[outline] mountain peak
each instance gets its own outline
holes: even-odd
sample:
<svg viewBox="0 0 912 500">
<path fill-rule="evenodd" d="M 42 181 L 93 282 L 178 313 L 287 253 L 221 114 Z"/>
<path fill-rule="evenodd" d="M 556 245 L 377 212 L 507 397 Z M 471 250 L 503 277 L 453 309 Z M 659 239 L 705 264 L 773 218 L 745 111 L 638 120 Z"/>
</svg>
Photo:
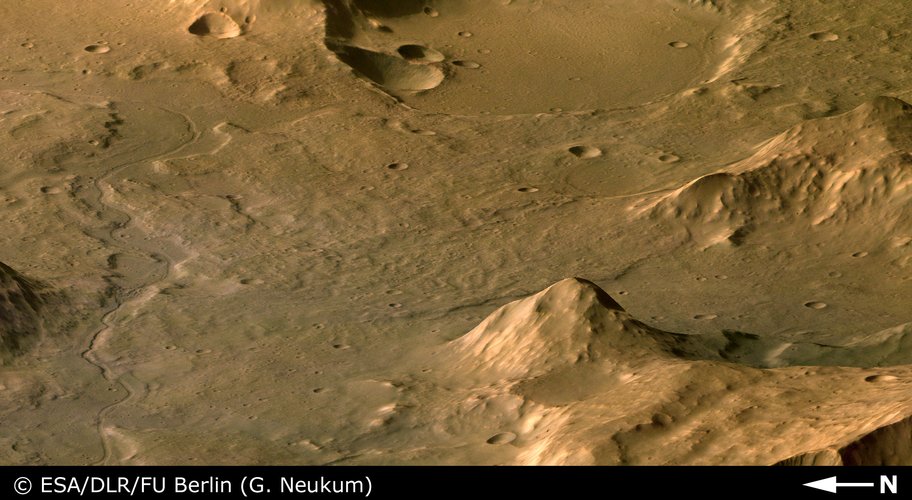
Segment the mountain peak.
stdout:
<svg viewBox="0 0 912 500">
<path fill-rule="evenodd" d="M 687 349 L 687 336 L 660 331 L 635 320 L 602 289 L 592 282 L 582 278 L 569 278 L 560 281 L 538 293 L 502 306 L 464 336 L 453 341 L 450 346 L 449 359 L 459 372 L 481 373 L 497 379 L 515 379 L 535 377 L 551 371 L 585 363 L 607 360 L 633 359 L 644 354 L 663 355 L 674 353 L 676 348 Z"/>
</svg>

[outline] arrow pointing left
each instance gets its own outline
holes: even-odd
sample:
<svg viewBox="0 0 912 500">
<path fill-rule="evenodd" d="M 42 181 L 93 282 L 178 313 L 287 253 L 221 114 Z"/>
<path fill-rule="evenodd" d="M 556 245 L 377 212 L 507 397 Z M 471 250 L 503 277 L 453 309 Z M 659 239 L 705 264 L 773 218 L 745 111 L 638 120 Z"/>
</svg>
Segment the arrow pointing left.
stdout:
<svg viewBox="0 0 912 500">
<path fill-rule="evenodd" d="M 803 484 L 805 486 L 836 494 L 839 487 L 875 487 L 874 483 L 839 483 L 836 476 L 827 478 Z"/>
</svg>

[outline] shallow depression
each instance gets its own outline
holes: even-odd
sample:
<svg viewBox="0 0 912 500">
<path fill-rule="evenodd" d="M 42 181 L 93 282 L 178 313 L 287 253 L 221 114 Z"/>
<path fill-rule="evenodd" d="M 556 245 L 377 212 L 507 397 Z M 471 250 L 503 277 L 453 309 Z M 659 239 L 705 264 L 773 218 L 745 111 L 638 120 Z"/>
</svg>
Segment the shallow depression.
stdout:
<svg viewBox="0 0 912 500">
<path fill-rule="evenodd" d="M 708 78 L 724 61 L 718 35 L 731 25 L 730 19 L 716 10 L 684 1 L 644 2 L 633 0 L 556 0 L 546 8 L 538 8 L 531 2 L 492 2 L 488 0 L 456 0 L 434 4 L 434 18 L 419 8 L 399 10 L 380 20 L 391 29 L 387 40 L 373 38 L 373 46 L 361 48 L 382 53 L 395 53 L 398 47 L 402 56 L 413 61 L 428 61 L 420 49 L 437 46 L 452 63 L 447 79 L 437 88 L 423 87 L 424 92 L 403 93 L 368 74 L 371 79 L 415 107 L 432 111 L 461 114 L 507 114 L 543 112 L 556 108 L 567 110 L 618 108 L 646 103 L 682 90 Z M 367 39 L 357 31 L 368 14 L 353 1 L 353 8 L 337 8 L 346 0 L 332 0 L 336 8 L 327 10 L 327 33 L 343 35 L 326 38 L 330 48 L 362 42 Z M 346 53 L 339 56 L 363 75 L 368 73 Z M 371 8 L 370 14 L 382 14 L 384 9 Z M 347 32 L 339 26 L 354 27 Z"/>
</svg>

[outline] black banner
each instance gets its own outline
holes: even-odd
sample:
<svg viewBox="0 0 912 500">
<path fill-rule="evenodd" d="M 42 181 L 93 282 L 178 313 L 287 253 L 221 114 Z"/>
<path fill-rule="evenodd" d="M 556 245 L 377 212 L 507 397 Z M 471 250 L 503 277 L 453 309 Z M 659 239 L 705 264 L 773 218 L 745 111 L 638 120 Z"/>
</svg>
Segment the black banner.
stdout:
<svg viewBox="0 0 912 500">
<path fill-rule="evenodd" d="M 886 498 L 912 495 L 912 468 L 900 467 L 522 467 L 393 467 L 338 466 L 334 467 L 287 466 L 196 467 L 33 467 L 0 466 L 0 498 L 174 498 L 269 499 L 322 498 L 431 499 L 441 497 L 498 498 L 647 498 L 712 498 L 748 498 L 761 497 L 771 500 L 799 498 Z"/>
</svg>

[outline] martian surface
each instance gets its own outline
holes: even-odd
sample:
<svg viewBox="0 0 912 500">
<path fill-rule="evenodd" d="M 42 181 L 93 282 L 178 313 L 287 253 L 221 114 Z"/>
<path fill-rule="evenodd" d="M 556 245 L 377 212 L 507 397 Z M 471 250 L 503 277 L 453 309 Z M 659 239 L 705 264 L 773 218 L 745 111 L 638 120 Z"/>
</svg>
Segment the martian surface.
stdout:
<svg viewBox="0 0 912 500">
<path fill-rule="evenodd" d="M 77 6 L 56 0 L 0 2 L 0 223 L 0 464 L 356 464 L 843 465 L 912 464 L 912 31 L 900 0 L 94 0 Z"/>
</svg>

